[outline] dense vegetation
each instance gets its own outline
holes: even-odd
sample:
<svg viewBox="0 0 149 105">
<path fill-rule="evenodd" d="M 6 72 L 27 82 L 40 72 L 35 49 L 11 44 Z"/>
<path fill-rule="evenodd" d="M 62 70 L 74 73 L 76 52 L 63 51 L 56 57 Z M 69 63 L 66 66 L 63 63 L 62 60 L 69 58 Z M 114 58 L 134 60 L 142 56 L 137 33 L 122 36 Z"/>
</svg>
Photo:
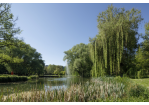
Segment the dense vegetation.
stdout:
<svg viewBox="0 0 149 105">
<path fill-rule="evenodd" d="M 22 76 L 14 75 L 5 74 L 1 74 L 0 77 L 0 83 L 14 82 L 25 81 L 32 79 L 38 79 L 39 78 L 38 75 Z"/>
<path fill-rule="evenodd" d="M 45 74 L 52 75 L 65 75 L 65 73 L 66 69 L 65 71 L 66 68 L 62 66 L 58 65 L 53 65 L 55 64 L 51 65 L 51 64 L 47 66 L 45 66 L 45 72 L 46 70 Z"/>
<path fill-rule="evenodd" d="M 149 90 L 144 87 L 140 85 L 134 84 L 129 78 L 123 77 L 124 78 L 118 77 L 101 77 L 97 78 L 93 78 L 89 83 L 88 80 L 85 84 L 81 84 L 77 85 L 75 84 L 66 90 L 65 89 L 55 90 L 50 90 L 46 92 L 45 90 L 43 91 L 39 91 L 35 88 L 32 89 L 32 91 L 28 92 L 21 91 L 13 94 L 9 94 L 10 91 L 8 91 L 8 96 L 4 96 L 1 92 L 0 100 L 1 102 L 5 101 L 6 102 L 47 102 L 137 102 L 148 102 L 149 100 Z"/>
<path fill-rule="evenodd" d="M 107 10 L 99 14 L 97 19 L 99 32 L 94 38 L 89 38 L 90 43 L 86 45 L 82 43 L 78 44 L 67 51 L 65 51 L 64 61 L 67 59 L 71 73 L 75 74 L 76 71 L 80 76 L 87 77 L 89 76 L 96 77 L 107 75 L 124 75 L 124 74 L 130 77 L 134 77 L 139 78 L 144 77 L 148 75 L 149 65 L 149 33 L 149 23 L 145 23 L 145 35 L 140 34 L 137 32 L 138 26 L 138 24 L 144 19 L 142 18 L 141 17 L 141 11 L 138 10 L 133 8 L 129 11 L 125 11 L 123 7 L 120 12 L 120 9 L 115 8 L 111 5 L 112 6 L 109 6 Z M 139 37 L 140 37 L 144 38 L 144 42 L 138 44 Z"/>
<path fill-rule="evenodd" d="M 15 73 L 13 74 L 22 75 L 29 75 L 36 74 L 36 72 L 39 76 L 39 74 L 43 74 L 45 65 L 43 60 L 42 59 L 41 54 L 36 51 L 37 50 L 33 48 L 28 44 L 26 44 L 23 40 L 17 39 L 19 38 L 13 37 L 17 34 L 21 34 L 22 31 L 18 28 L 14 27 L 15 26 L 15 22 L 14 17 L 10 10 L 11 6 L 12 5 L 8 4 L 1 3 L 0 6 L 0 74 L 6 73 L 7 72 L 9 73 L 13 71 Z"/>
<path fill-rule="evenodd" d="M 67 51 L 63 52 L 66 54 L 64 58 L 64 62 L 67 58 L 68 65 L 69 64 L 70 74 L 75 74 L 77 73 L 81 76 L 90 76 L 90 71 L 92 67 L 93 62 L 92 64 L 91 60 L 88 55 L 89 55 L 89 47 L 86 45 L 82 43 L 81 43 L 79 44 L 78 44 L 71 49 Z"/>
</svg>

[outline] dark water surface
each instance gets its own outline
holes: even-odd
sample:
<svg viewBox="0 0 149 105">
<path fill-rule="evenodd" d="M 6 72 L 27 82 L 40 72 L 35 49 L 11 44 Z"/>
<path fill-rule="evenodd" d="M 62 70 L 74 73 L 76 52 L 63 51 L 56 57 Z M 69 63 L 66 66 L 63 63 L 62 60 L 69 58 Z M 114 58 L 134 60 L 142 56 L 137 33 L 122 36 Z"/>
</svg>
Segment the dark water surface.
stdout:
<svg viewBox="0 0 149 105">
<path fill-rule="evenodd" d="M 85 78 L 74 76 L 67 77 L 63 76 L 65 77 L 43 77 L 36 80 L 37 79 L 27 81 L 25 82 L 21 82 L 5 83 L 1 83 L 0 86 L 0 96 L 3 92 L 3 95 L 7 95 L 9 92 L 9 94 L 16 93 L 24 91 L 24 92 L 28 91 L 32 91 L 33 87 L 34 89 L 36 88 L 38 90 L 44 90 L 46 91 L 50 89 L 50 90 L 63 88 L 66 89 L 72 85 L 73 84 L 78 84 L 82 83 L 83 84 L 88 81 L 90 81 L 90 78 Z"/>
</svg>

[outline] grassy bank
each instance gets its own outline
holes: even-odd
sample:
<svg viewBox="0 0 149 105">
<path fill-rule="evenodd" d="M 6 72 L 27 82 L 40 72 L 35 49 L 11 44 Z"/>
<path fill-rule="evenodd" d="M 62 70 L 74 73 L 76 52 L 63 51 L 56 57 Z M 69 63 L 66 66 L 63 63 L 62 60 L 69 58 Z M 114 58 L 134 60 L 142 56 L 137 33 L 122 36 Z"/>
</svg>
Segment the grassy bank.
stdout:
<svg viewBox="0 0 149 105">
<path fill-rule="evenodd" d="M 0 83 L 12 82 L 25 81 L 32 79 L 34 79 L 38 78 L 38 75 L 25 76 L 11 75 L 3 74 L 1 75 L 0 76 Z"/>
<path fill-rule="evenodd" d="M 86 82 L 85 84 L 73 85 L 68 89 L 66 90 L 62 89 L 58 90 L 49 90 L 48 92 L 42 91 L 38 91 L 35 89 L 32 90 L 28 93 L 20 93 L 19 95 L 17 92 L 15 96 L 11 95 L 8 96 L 10 97 L 2 96 L 2 94 L 0 99 L 1 101 L 12 102 L 12 101 L 17 102 L 25 101 L 26 102 L 103 102 L 101 101 L 110 102 L 149 102 L 149 98 L 148 93 L 149 95 L 149 90 L 146 88 L 142 86 L 137 84 L 137 85 L 130 79 L 125 77 L 121 78 L 122 77 L 102 77 L 98 78 L 95 78 L 90 81 L 92 82 Z"/>
<path fill-rule="evenodd" d="M 141 85 L 147 88 L 149 88 L 149 78 L 144 78 L 142 79 L 130 79 L 135 83 Z"/>
</svg>

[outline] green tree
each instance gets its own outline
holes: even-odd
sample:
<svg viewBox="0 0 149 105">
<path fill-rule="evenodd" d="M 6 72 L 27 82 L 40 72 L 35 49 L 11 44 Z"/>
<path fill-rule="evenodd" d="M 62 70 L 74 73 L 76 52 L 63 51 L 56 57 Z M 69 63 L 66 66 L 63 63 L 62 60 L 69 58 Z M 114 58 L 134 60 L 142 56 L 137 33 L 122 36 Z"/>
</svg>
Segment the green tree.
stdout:
<svg viewBox="0 0 149 105">
<path fill-rule="evenodd" d="M 3 74 L 8 72 L 8 71 L 4 64 L 0 64 L 0 74 Z"/>
<path fill-rule="evenodd" d="M 65 71 L 61 71 L 60 74 L 61 75 L 65 75 Z"/>
<path fill-rule="evenodd" d="M 133 8 L 131 11 L 125 11 L 125 9 L 123 8 L 119 9 L 115 8 L 111 5 L 112 6 L 109 6 L 107 10 L 99 14 L 97 21 L 98 21 L 98 26 L 99 32 L 94 39 L 90 39 L 91 43 L 89 44 L 90 48 L 91 55 L 90 56 L 92 60 L 93 64 L 92 70 L 92 76 L 96 76 L 109 75 L 114 75 L 112 74 L 120 75 L 121 73 L 125 73 L 131 67 L 129 66 L 126 68 L 128 69 L 124 68 L 131 63 L 134 58 L 135 53 L 135 49 L 138 47 L 137 44 L 138 38 L 134 37 L 138 34 L 137 31 L 138 27 L 138 23 L 142 21 L 141 14 L 140 16 L 141 11 L 139 11 Z"/>
<path fill-rule="evenodd" d="M 73 48 L 69 50 L 64 52 L 66 55 L 65 55 L 63 60 L 65 61 L 66 59 L 68 60 L 69 68 L 71 71 L 71 73 L 75 74 L 75 72 L 76 72 L 80 73 L 78 74 L 84 77 L 90 76 L 90 72 L 92 65 L 92 63 L 88 55 L 89 55 L 89 52 L 88 45 L 86 45 L 82 43 L 78 44 L 77 45 L 72 47 Z"/>
<path fill-rule="evenodd" d="M 143 76 L 148 75 L 149 71 L 149 22 L 145 24 L 145 34 L 143 37 L 141 34 L 141 36 L 144 40 L 141 44 L 142 47 L 139 47 L 137 52 L 135 56 L 135 60 L 136 68 L 139 73 L 140 70 L 141 74 L 139 75 Z"/>
<path fill-rule="evenodd" d="M 57 75 L 59 74 L 58 70 L 54 70 L 54 74 Z"/>
<path fill-rule="evenodd" d="M 53 65 L 50 64 L 47 68 L 47 73 L 50 74 L 54 74 L 54 70 L 56 70 L 56 65 L 53 64 Z"/>
<path fill-rule="evenodd" d="M 23 62 L 19 63 L 8 63 L 7 68 L 9 67 L 8 66 L 12 69 L 9 69 L 10 70 L 19 75 L 26 75 L 35 74 L 37 73 L 38 75 L 43 73 L 44 69 L 44 61 L 43 61 L 40 53 L 36 52 L 36 49 L 32 48 L 29 44 L 27 44 L 22 41 L 21 44 L 23 44 L 19 47 L 16 47 L 6 48 L 5 53 L 12 57 L 18 57 L 19 59 L 23 59 Z M 19 41 L 18 45 L 20 43 Z"/>
<path fill-rule="evenodd" d="M 0 6 L 0 50 L 4 50 L 6 47 L 10 48 L 16 46 L 18 46 L 18 44 L 15 39 L 14 36 L 16 34 L 20 34 L 21 32 L 20 28 L 14 28 L 15 24 L 14 22 L 18 19 L 14 20 L 13 17 L 14 17 L 10 10 L 11 7 L 10 4 L 5 3 L 1 3 Z M 23 59 L 19 59 L 18 57 L 12 57 L 8 55 L 3 52 L 1 52 L 0 55 L 0 63 L 2 64 L 10 62 L 17 63 L 23 62 Z"/>
</svg>

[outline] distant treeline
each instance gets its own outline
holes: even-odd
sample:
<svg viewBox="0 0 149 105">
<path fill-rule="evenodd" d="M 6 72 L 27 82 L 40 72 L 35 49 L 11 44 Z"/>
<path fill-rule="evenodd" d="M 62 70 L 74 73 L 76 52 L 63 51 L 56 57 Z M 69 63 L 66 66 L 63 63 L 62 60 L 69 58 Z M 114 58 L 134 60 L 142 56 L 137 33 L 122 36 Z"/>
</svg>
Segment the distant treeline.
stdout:
<svg viewBox="0 0 149 105">
<path fill-rule="evenodd" d="M 52 66 L 51 64 L 46 66 L 45 67 L 45 72 L 46 70 L 45 74 L 52 75 L 65 75 L 65 71 L 66 71 L 64 66 L 56 65 L 53 64 Z"/>
</svg>

